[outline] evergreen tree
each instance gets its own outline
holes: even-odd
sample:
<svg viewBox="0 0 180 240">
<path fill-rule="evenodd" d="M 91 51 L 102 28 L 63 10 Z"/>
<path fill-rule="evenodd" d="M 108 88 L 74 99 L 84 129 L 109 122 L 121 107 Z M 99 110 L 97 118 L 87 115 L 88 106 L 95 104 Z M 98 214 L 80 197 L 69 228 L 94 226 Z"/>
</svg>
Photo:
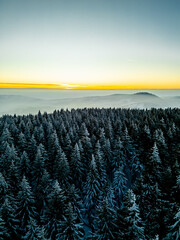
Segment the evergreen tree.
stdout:
<svg viewBox="0 0 180 240">
<path fill-rule="evenodd" d="M 27 151 L 24 151 L 21 156 L 18 166 L 19 172 L 21 177 L 23 177 L 23 175 L 27 176 L 29 179 L 30 175 L 30 171 L 31 167 L 30 165 L 30 161 L 26 152 Z"/>
<path fill-rule="evenodd" d="M 59 149 L 60 145 L 59 146 L 59 141 L 56 131 L 55 131 L 49 135 L 48 140 L 48 152 L 49 158 L 51 162 L 52 164 L 54 160 Z M 50 167 L 52 166 L 47 166 Z"/>
<path fill-rule="evenodd" d="M 81 198 L 80 195 L 82 193 L 75 188 L 75 185 L 70 185 L 72 186 L 68 186 L 70 187 L 66 189 L 67 202 L 70 202 L 74 210 L 74 211 L 77 215 L 78 219 L 81 219 L 82 217 L 82 216 L 81 212 L 83 207 Z"/>
<path fill-rule="evenodd" d="M 129 134 L 127 127 L 126 126 L 123 135 L 123 155 L 125 160 L 124 161 L 124 170 L 127 177 L 129 187 L 130 186 L 135 182 L 137 176 L 138 178 L 141 172 L 141 166 L 139 162 L 139 158 L 135 147 L 133 142 Z"/>
<path fill-rule="evenodd" d="M 44 168 L 45 164 L 44 159 L 41 152 L 41 150 L 38 146 L 37 151 L 33 165 L 32 171 L 32 175 L 33 183 L 34 187 L 36 188 L 39 183 L 40 179 L 42 176 L 44 172 Z"/>
<path fill-rule="evenodd" d="M 37 240 L 41 238 L 39 238 L 40 234 L 40 230 L 35 220 L 31 219 L 30 220 L 28 223 L 27 228 L 25 235 L 22 239 L 25 240 Z"/>
<path fill-rule="evenodd" d="M 23 133 L 21 132 L 18 137 L 18 146 L 19 150 L 21 153 L 26 150 L 27 146 L 26 138 L 25 137 Z"/>
<path fill-rule="evenodd" d="M 62 142 L 64 151 L 67 157 L 70 158 L 71 157 L 72 147 L 72 143 L 68 133 L 66 133 L 65 137 L 64 137 Z"/>
<path fill-rule="evenodd" d="M 58 234 L 56 235 L 56 239 L 65 240 L 83 240 L 84 238 L 84 232 L 83 228 L 82 223 L 77 222 L 77 216 L 74 212 L 71 203 L 69 203 L 67 209 L 65 210 L 65 214 L 64 218 L 61 223 L 61 226 L 60 224 L 58 225 L 59 229 L 58 230 Z"/>
<path fill-rule="evenodd" d="M 3 240 L 11 238 L 10 237 L 10 235 L 4 221 L 0 216 L 0 240 Z"/>
<path fill-rule="evenodd" d="M 1 172 L 2 172 L 4 176 L 9 177 L 9 172 L 13 161 L 14 162 L 19 162 L 19 160 L 16 149 L 15 149 L 14 145 L 10 146 L 11 145 L 7 144 L 5 151 L 2 155 L 0 162 L 1 164 L 0 169 L 1 167 Z"/>
<path fill-rule="evenodd" d="M 18 187 L 17 187 L 20 181 L 20 177 L 19 170 L 17 166 L 17 162 L 14 160 L 12 160 L 9 170 L 7 178 L 8 183 L 10 184 L 12 189 L 15 189 L 12 191 L 18 190 Z"/>
<path fill-rule="evenodd" d="M 174 223 L 170 228 L 170 234 L 168 234 L 168 239 L 171 239 L 176 240 L 180 239 L 180 208 L 179 208 L 177 213 L 176 214 L 174 218 L 175 222 Z"/>
<path fill-rule="evenodd" d="M 79 186 L 79 183 L 80 185 L 84 174 L 84 170 L 82 161 L 79 147 L 77 143 L 76 143 L 71 156 L 71 161 L 70 163 L 71 171 L 73 174 L 73 178 L 76 184 L 77 183 Z"/>
<path fill-rule="evenodd" d="M 44 227 L 40 228 L 40 229 L 38 233 L 38 240 L 51 240 L 47 238 L 46 237 L 46 232 Z"/>
<path fill-rule="evenodd" d="M 62 220 L 65 213 L 65 209 L 67 208 L 66 197 L 64 192 L 61 188 L 58 182 L 59 181 L 55 181 L 52 190 L 48 196 L 47 199 L 47 206 L 45 214 L 42 219 L 44 223 L 46 223 L 47 234 L 50 239 L 56 239 L 56 235 L 58 234 L 59 225 Z"/>
<path fill-rule="evenodd" d="M 129 218 L 128 220 L 129 214 L 128 207 L 122 206 L 119 208 L 117 208 L 117 217 L 116 226 L 117 224 L 116 233 L 116 239 L 126 239 L 127 236 L 129 232 Z"/>
<path fill-rule="evenodd" d="M 10 235 L 10 239 L 16 240 L 16 239 L 18 240 L 17 234 L 18 228 L 18 222 L 16 216 L 15 217 L 16 205 L 14 200 L 11 196 L 7 195 L 6 196 L 6 197 L 3 204 L 2 204 L 0 209 L 0 213 L 4 222 L 5 222 L 5 228 L 9 229 L 8 230 L 8 234 Z"/>
<path fill-rule="evenodd" d="M 13 143 L 13 139 L 8 129 L 9 128 L 4 127 L 2 134 L 0 138 L 0 152 L 1 154 L 4 153 L 4 152 L 6 149 L 7 144 L 11 145 Z"/>
<path fill-rule="evenodd" d="M 139 198 L 138 202 L 139 204 L 140 210 L 142 213 L 142 218 L 146 225 L 145 231 L 145 235 L 147 235 L 151 238 L 154 238 L 159 232 L 160 234 L 160 224 L 161 226 L 163 220 L 160 216 L 162 205 L 162 195 L 157 182 L 152 182 L 151 177 L 148 173 L 147 176 L 143 179 L 142 180 L 139 194 L 140 194 L 138 198 Z"/>
<path fill-rule="evenodd" d="M 102 151 L 101 150 L 100 142 L 98 140 L 95 146 L 95 154 L 94 154 L 97 166 L 97 170 L 98 170 L 101 181 L 102 188 L 106 189 L 105 188 L 107 184 L 107 179 L 106 166 L 106 162 L 104 160 L 104 156 Z"/>
<path fill-rule="evenodd" d="M 52 181 L 49 174 L 46 170 L 43 170 L 43 173 L 36 188 L 36 202 L 37 210 L 40 215 L 44 215 L 45 210 L 47 206 L 47 197 L 50 193 L 51 189 Z"/>
<path fill-rule="evenodd" d="M 88 160 L 92 159 L 91 158 L 90 156 L 92 155 L 92 146 L 91 141 L 89 137 L 89 133 L 85 124 L 86 123 L 83 123 L 80 130 L 81 132 L 81 140 L 82 146 L 84 150 L 85 159 Z"/>
<path fill-rule="evenodd" d="M 127 219 L 128 223 L 128 231 L 125 238 L 128 240 L 134 239 L 135 240 L 143 240 L 145 239 L 144 230 L 144 224 L 141 219 L 140 216 L 139 212 L 139 208 L 137 204 L 136 203 L 136 197 L 132 190 L 128 190 L 127 196 L 128 194 L 127 204 L 126 202 L 128 209 L 128 215 Z"/>
<path fill-rule="evenodd" d="M 89 172 L 88 172 L 86 184 L 84 188 L 86 193 L 85 198 L 85 205 L 88 213 L 89 221 L 91 222 L 92 213 L 99 200 L 101 196 L 101 186 L 99 174 L 97 168 L 96 162 L 94 157 L 92 154 L 92 159 L 89 168 Z"/>
<path fill-rule="evenodd" d="M 114 172 L 113 165 L 113 153 L 109 139 L 106 139 L 105 142 L 103 149 L 104 156 L 104 160 L 106 163 L 106 170 L 107 174 L 112 182 L 113 174 L 113 170 Z"/>
<path fill-rule="evenodd" d="M 91 239 L 106 240 L 116 239 L 115 235 L 116 225 L 116 213 L 115 211 L 110 205 L 107 198 L 104 198 L 102 202 L 99 205 L 96 210 L 97 216 L 95 219 L 94 224 L 94 231 L 92 234 Z"/>
<path fill-rule="evenodd" d="M 112 172 L 115 171 L 115 170 L 123 165 L 124 158 L 123 155 L 123 146 L 121 141 L 119 137 L 118 139 L 115 139 L 113 146 L 113 157 L 112 168 Z"/>
<path fill-rule="evenodd" d="M 116 204 L 116 199 L 114 189 L 112 186 L 109 186 L 107 193 L 107 197 L 109 204 L 111 207 L 116 208 L 114 207 L 118 204 Z"/>
<path fill-rule="evenodd" d="M 70 178 L 70 169 L 68 161 L 64 152 L 62 151 L 58 151 L 56 157 L 56 163 L 55 176 L 60 183 L 65 184 L 67 183 L 69 178 Z"/>
<path fill-rule="evenodd" d="M 37 142 L 35 138 L 34 139 L 34 135 L 32 135 L 30 141 L 29 140 L 27 148 L 28 150 L 28 156 L 31 161 L 32 161 L 36 158 L 35 157 L 37 150 Z"/>
<path fill-rule="evenodd" d="M 113 185 L 116 197 L 118 204 L 119 206 L 122 201 L 124 194 L 127 188 L 127 178 L 126 178 L 124 173 L 123 171 L 123 167 L 120 167 L 115 171 L 114 176 Z"/>
<path fill-rule="evenodd" d="M 17 205 L 16 216 L 19 222 L 19 226 L 20 230 L 23 234 L 23 236 L 25 231 L 26 233 L 27 228 L 27 224 L 32 220 L 34 220 L 37 216 L 37 214 L 35 208 L 35 200 L 31 190 L 31 188 L 25 176 L 24 176 L 20 185 L 20 189 L 18 193 L 17 200 Z"/>
<path fill-rule="evenodd" d="M 155 142 L 153 147 L 151 151 L 152 151 L 152 152 L 149 159 L 149 166 L 151 169 L 152 170 L 151 175 L 153 176 L 157 176 L 157 181 L 159 181 L 161 169 L 160 170 L 161 164 L 161 160 L 159 156 L 159 153 L 158 148 L 156 144 L 156 142 Z"/>
<path fill-rule="evenodd" d="M 6 197 L 7 192 L 8 194 L 8 189 L 9 187 L 3 175 L 2 174 L 1 172 L 0 174 L 0 203 L 1 205 L 4 201 Z"/>
<path fill-rule="evenodd" d="M 43 144 L 41 142 L 38 147 L 39 150 L 43 158 L 46 169 L 48 167 L 49 161 L 48 154 Z"/>
</svg>

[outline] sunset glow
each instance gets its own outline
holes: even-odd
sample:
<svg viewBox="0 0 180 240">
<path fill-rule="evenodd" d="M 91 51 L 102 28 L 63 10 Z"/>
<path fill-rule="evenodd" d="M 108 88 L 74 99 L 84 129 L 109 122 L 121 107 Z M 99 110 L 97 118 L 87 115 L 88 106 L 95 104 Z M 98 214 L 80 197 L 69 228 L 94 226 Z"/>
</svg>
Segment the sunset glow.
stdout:
<svg viewBox="0 0 180 240">
<path fill-rule="evenodd" d="M 56 84 L 42 84 L 24 83 L 0 83 L 0 88 L 35 88 L 54 89 L 178 89 L 180 88 L 180 84 L 175 84 L 173 85 L 170 81 L 168 85 L 149 84 L 145 85 L 136 84 L 132 85 L 85 85 L 80 85 L 64 84 L 60 85 Z"/>
<path fill-rule="evenodd" d="M 180 2 L 176 0 L 171 1 L 167 1 L 119 0 L 110 1 L 106 0 L 102 1 L 81 1 L 83 0 L 74 1 L 54 0 L 53 2 L 46 0 L 41 5 L 41 1 L 3 0 L 0 4 L 0 88 L 45 88 L 68 89 L 166 89 L 180 88 L 180 17 L 179 12 L 180 6 Z"/>
</svg>

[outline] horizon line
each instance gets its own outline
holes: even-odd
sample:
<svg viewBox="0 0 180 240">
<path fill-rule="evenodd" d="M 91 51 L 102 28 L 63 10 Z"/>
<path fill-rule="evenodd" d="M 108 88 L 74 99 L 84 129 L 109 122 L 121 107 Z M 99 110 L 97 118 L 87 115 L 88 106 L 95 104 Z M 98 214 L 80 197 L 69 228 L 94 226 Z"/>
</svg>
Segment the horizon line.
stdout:
<svg viewBox="0 0 180 240">
<path fill-rule="evenodd" d="M 171 87 L 173 88 L 166 87 L 162 87 L 140 86 L 129 86 L 111 85 L 94 85 L 96 84 L 90 85 L 71 84 L 47 84 L 27 83 L 0 83 L 0 89 L 51 89 L 70 90 L 134 90 L 141 90 L 145 89 L 154 90 L 176 90 L 180 89 L 180 87 Z"/>
</svg>

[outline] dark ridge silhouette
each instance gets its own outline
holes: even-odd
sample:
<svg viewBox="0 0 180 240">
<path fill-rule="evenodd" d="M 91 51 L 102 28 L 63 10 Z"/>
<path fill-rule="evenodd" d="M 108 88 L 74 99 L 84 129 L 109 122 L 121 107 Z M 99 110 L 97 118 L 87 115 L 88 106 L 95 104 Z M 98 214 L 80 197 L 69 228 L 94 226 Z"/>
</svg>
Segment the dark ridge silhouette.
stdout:
<svg viewBox="0 0 180 240">
<path fill-rule="evenodd" d="M 148 92 L 138 92 L 133 95 L 137 95 L 150 96 L 160 98 L 156 95 Z"/>
</svg>

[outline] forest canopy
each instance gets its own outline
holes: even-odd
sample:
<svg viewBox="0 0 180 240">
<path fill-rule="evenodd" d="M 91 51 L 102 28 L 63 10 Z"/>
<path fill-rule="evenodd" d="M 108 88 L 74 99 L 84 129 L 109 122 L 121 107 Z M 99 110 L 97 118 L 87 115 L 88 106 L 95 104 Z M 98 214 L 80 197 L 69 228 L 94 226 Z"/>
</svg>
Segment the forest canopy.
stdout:
<svg viewBox="0 0 180 240">
<path fill-rule="evenodd" d="M 180 238 L 180 140 L 180 109 L 176 108 L 141 110 L 84 108 L 86 109 L 57 110 L 50 114 L 40 112 L 36 115 L 11 116 L 7 114 L 0 118 L 0 239 L 14 240 L 19 239 L 52 239 L 69 240 L 86 239 L 107 240 L 116 239 L 129 240 L 152 239 L 176 240 Z"/>
</svg>

